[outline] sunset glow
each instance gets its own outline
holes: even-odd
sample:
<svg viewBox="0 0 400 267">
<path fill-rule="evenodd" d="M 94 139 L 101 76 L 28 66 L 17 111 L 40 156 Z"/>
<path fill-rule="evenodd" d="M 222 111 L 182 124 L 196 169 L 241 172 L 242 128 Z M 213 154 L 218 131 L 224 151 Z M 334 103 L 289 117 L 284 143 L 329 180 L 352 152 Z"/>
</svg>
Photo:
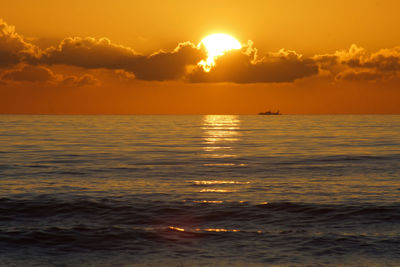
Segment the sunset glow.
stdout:
<svg viewBox="0 0 400 267">
<path fill-rule="evenodd" d="M 399 0 L 331 1 L 310 0 L 250 1 L 196 1 L 16 0 L 2 3 L 0 15 L 0 213 L 1 226 L 0 266 L 244 266 L 400 266 L 400 220 L 400 37 Z"/>
<path fill-rule="evenodd" d="M 207 59 L 199 62 L 199 65 L 203 67 L 203 68 L 208 73 L 215 64 L 215 59 L 218 57 L 224 55 L 228 51 L 242 48 L 242 45 L 235 38 L 231 36 L 226 34 L 219 33 L 217 34 L 213 34 L 206 37 L 200 42 L 199 46 L 204 45 L 207 51 Z"/>
<path fill-rule="evenodd" d="M 101 0 L 93 2 L 40 0 L 40 4 L 30 1 L 22 0 L 3 4 L 0 16 L 0 114 L 216 114 L 227 115 L 256 114 L 270 110 L 288 114 L 399 114 L 400 48 L 398 12 L 400 1 L 391 0 L 381 3 L 370 0 L 364 1 L 361 13 L 358 1 L 339 0 L 327 5 L 315 0 L 295 1 L 258 1 L 254 3 L 202 1 L 200 5 L 196 1 L 174 2 L 120 0 L 117 4 Z"/>
</svg>

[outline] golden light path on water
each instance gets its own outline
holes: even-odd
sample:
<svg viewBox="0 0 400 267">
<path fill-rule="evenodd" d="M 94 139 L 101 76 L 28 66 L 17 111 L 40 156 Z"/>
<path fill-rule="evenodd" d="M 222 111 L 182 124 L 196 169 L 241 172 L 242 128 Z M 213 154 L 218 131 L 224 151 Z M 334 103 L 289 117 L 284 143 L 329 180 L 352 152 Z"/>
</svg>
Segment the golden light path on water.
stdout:
<svg viewBox="0 0 400 267">
<path fill-rule="evenodd" d="M 203 136 L 205 147 L 202 149 L 206 152 L 215 152 L 213 153 L 207 153 L 206 156 L 208 157 L 217 158 L 236 157 L 237 155 L 228 152 L 233 152 L 232 144 L 233 145 L 240 140 L 240 134 L 238 131 L 240 128 L 240 121 L 238 116 L 230 115 L 208 115 L 203 118 L 203 122 L 204 138 Z M 221 164 L 233 164 L 225 162 Z M 210 164 L 216 164 L 215 162 Z"/>
<path fill-rule="evenodd" d="M 247 177 L 232 177 L 219 175 L 230 169 L 233 171 L 237 168 L 247 167 L 247 164 L 238 160 L 237 150 L 242 137 L 240 123 L 240 117 L 233 115 L 207 115 L 202 118 L 202 148 L 203 152 L 201 156 L 204 160 L 203 167 L 215 174 L 210 177 L 205 177 L 201 179 L 186 181 L 196 188 L 196 192 L 204 196 L 194 200 L 184 200 L 184 202 L 190 202 L 202 205 L 222 205 L 228 201 L 233 201 L 243 205 L 245 202 L 239 195 L 251 184 Z M 190 233 L 212 232 L 225 233 L 237 233 L 246 229 L 242 229 L 215 227 L 198 227 L 194 226 L 190 223 L 184 221 L 177 225 L 171 225 L 167 228 L 173 232 L 185 234 Z M 238 194 L 236 201 L 235 195 L 231 194 Z"/>
<path fill-rule="evenodd" d="M 223 184 L 247 184 L 250 182 L 246 182 L 230 181 L 195 181 L 193 182 L 197 185 L 206 185 Z"/>
<path fill-rule="evenodd" d="M 202 232 L 200 231 L 207 232 L 239 232 L 242 230 L 234 229 L 216 228 L 206 228 L 204 229 L 198 228 L 194 229 L 189 230 L 191 231 L 196 232 Z M 170 226 L 169 229 L 175 231 L 181 232 L 185 232 L 187 229 L 182 228 L 178 227 Z"/>
<path fill-rule="evenodd" d="M 203 140 L 203 153 L 202 157 L 208 161 L 202 165 L 206 168 L 231 168 L 248 166 L 244 163 L 239 163 L 234 160 L 238 156 L 235 152 L 235 149 L 241 137 L 240 128 L 240 120 L 239 116 L 231 115 L 205 115 L 202 120 Z M 190 181 L 192 184 L 201 188 L 198 192 L 203 193 L 232 193 L 240 191 L 240 187 L 251 183 L 249 181 L 225 179 L 227 177 L 207 177 L 207 179 L 201 180 Z M 208 199 L 206 200 L 200 200 L 201 203 L 222 203 L 222 200 Z"/>
</svg>

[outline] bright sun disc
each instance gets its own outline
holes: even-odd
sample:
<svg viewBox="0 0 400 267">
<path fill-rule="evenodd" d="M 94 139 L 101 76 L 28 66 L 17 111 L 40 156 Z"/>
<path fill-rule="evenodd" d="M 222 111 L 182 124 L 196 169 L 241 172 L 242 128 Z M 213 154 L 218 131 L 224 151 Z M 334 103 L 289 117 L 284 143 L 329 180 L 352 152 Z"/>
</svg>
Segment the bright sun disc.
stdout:
<svg viewBox="0 0 400 267">
<path fill-rule="evenodd" d="M 199 46 L 204 45 L 207 51 L 208 58 L 199 62 L 198 64 L 203 67 L 204 71 L 209 72 L 215 64 L 215 58 L 223 55 L 225 52 L 236 49 L 241 49 L 241 44 L 233 37 L 229 35 L 225 34 L 217 33 L 219 34 L 213 34 L 206 37 L 200 42 Z"/>
</svg>

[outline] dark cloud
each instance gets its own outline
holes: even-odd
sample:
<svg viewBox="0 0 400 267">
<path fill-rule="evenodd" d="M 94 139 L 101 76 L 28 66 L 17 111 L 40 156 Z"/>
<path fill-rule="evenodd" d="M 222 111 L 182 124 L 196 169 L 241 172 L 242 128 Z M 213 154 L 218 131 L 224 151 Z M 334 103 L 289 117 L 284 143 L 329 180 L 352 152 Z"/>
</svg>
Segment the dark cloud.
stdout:
<svg viewBox="0 0 400 267">
<path fill-rule="evenodd" d="M 191 82 L 223 82 L 250 83 L 273 82 L 289 82 L 318 73 L 318 68 L 311 59 L 304 59 L 298 54 L 293 51 L 282 50 L 277 53 L 271 53 L 262 58 L 258 59 L 256 50 L 249 45 L 240 51 L 232 51 L 219 58 L 215 67 L 210 72 L 206 72 L 196 64 L 207 57 L 204 48 L 200 48 L 189 42 L 181 43 L 172 52 L 159 51 L 148 56 L 140 55 L 130 48 L 114 44 L 109 40 L 105 38 L 100 39 L 75 37 L 77 38 L 65 38 L 58 47 L 53 47 L 46 50 L 41 58 L 37 63 L 52 65 L 57 64 L 71 65 L 91 69 L 102 68 L 107 69 L 122 70 L 133 74 L 138 80 L 159 81 L 184 79 Z M 188 73 L 188 69 L 194 70 L 194 73 Z"/>
<path fill-rule="evenodd" d="M 58 78 L 57 77 L 52 71 L 47 68 L 40 66 L 25 65 L 21 68 L 10 70 L 6 72 L 5 73 L 2 77 L 3 80 L 7 80 L 25 82 L 43 82 L 54 81 Z"/>
<path fill-rule="evenodd" d="M 13 69 L 5 71 L 0 80 L 0 84 L 5 84 L 5 81 L 16 82 L 48 82 L 54 84 L 64 85 L 68 86 L 79 87 L 89 85 L 95 85 L 100 82 L 93 76 L 89 74 L 85 74 L 81 76 L 64 76 L 59 74 L 55 74 L 53 71 L 48 68 L 43 66 L 31 65 L 26 65 L 24 64 Z"/>
<path fill-rule="evenodd" d="M 336 78 L 336 80 L 358 81 L 374 81 L 383 78 L 383 77 L 382 73 L 380 73 L 369 70 L 358 71 L 354 70 L 348 70 L 338 74 L 335 78 Z"/>
<path fill-rule="evenodd" d="M 92 69 L 95 68 L 120 69 L 126 69 L 131 61 L 136 60 L 141 57 L 135 51 L 129 48 L 111 43 L 109 39 L 105 38 L 102 38 L 98 40 L 90 37 L 84 38 L 77 37 L 73 38 L 67 38 L 62 41 L 58 47 L 52 47 L 46 50 L 38 63 L 50 64 L 48 65 L 61 64 L 75 66 Z"/>
<path fill-rule="evenodd" d="M 318 68 L 312 59 L 303 59 L 302 56 L 295 52 L 282 49 L 277 53 L 271 53 L 263 57 L 259 58 L 256 50 L 252 48 L 251 45 L 245 47 L 241 50 L 233 50 L 218 58 L 214 67 L 209 72 L 205 72 L 201 67 L 197 67 L 188 77 L 188 80 L 192 82 L 224 82 L 245 83 L 292 82 L 298 79 L 311 76 L 318 73 Z"/>
<path fill-rule="evenodd" d="M 161 51 L 153 54 L 147 57 L 144 57 L 134 63 L 128 68 L 126 70 L 133 72 L 138 79 L 145 80 L 175 80 L 181 78 L 186 74 L 188 66 L 195 65 L 200 61 L 206 57 L 205 51 L 196 47 L 195 45 L 189 42 L 184 43 L 180 43 L 174 51 L 168 52 Z"/>
<path fill-rule="evenodd" d="M 25 41 L 22 36 L 15 32 L 15 27 L 9 25 L 0 19 L 0 68 L 8 67 L 19 63 L 32 58 L 39 56 L 39 49 L 35 46 Z"/>
<path fill-rule="evenodd" d="M 188 42 L 179 44 L 175 50 L 168 52 L 160 51 L 149 56 L 140 55 L 130 48 L 111 43 L 108 39 L 104 38 L 97 40 L 93 38 L 67 38 L 56 48 L 51 48 L 47 49 L 42 57 L 38 62 L 44 64 L 62 64 L 94 69 L 94 68 L 119 69 L 134 73 L 137 78 L 143 80 L 173 80 L 181 78 L 185 74 L 187 66 L 197 64 L 201 59 L 205 57 L 204 51 L 198 48 L 193 44 Z"/>
</svg>

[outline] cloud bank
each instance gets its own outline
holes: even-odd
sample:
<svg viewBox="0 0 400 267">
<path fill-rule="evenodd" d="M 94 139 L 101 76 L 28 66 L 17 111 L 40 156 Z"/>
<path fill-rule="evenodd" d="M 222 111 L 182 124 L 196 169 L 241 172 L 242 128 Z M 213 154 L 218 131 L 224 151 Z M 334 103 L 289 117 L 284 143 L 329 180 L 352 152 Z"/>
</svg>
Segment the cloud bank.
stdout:
<svg viewBox="0 0 400 267">
<path fill-rule="evenodd" d="M 361 47 L 353 45 L 347 50 L 336 51 L 332 54 L 318 55 L 311 57 L 305 57 L 295 51 L 282 49 L 277 52 L 271 52 L 261 55 L 253 45 L 251 41 L 240 50 L 233 50 L 215 59 L 215 66 L 207 73 L 198 63 L 208 57 L 204 47 L 199 47 L 190 42 L 179 43 L 173 51 L 157 51 L 149 55 L 142 55 L 131 48 L 113 43 L 107 38 L 96 39 L 91 37 L 67 37 L 57 46 L 43 50 L 29 42 L 16 32 L 14 27 L 0 20 L 0 72 L 2 81 L 0 85 L 5 82 L 48 82 L 71 86 L 95 85 L 99 83 L 99 79 L 85 72 L 80 76 L 64 76 L 60 74 L 56 74 L 51 70 L 53 66 L 60 65 L 79 67 L 84 70 L 99 69 L 113 70 L 119 78 L 129 81 L 134 79 L 148 81 L 160 81 L 179 80 L 192 83 L 208 83 L 227 82 L 244 84 L 249 83 L 290 83 L 300 79 L 315 76 L 321 73 L 329 73 L 333 81 L 374 81 L 398 76 L 400 69 L 400 47 L 380 50 L 372 53 Z"/>
<path fill-rule="evenodd" d="M 76 66 L 91 69 L 95 68 L 118 69 L 133 73 L 137 79 L 149 81 L 161 81 L 182 79 L 189 82 L 223 82 L 246 83 L 275 82 L 292 82 L 297 79 L 310 76 L 318 73 L 318 67 L 312 59 L 303 59 L 302 56 L 293 51 L 284 50 L 259 58 L 257 56 L 257 50 L 253 48 L 251 43 L 240 50 L 234 50 L 218 58 L 215 66 L 210 72 L 206 72 L 196 64 L 207 57 L 206 51 L 189 42 L 181 43 L 171 52 L 159 51 L 147 56 L 140 55 L 130 48 L 114 44 L 108 39 L 104 38 L 97 40 L 93 38 L 67 38 L 56 48 L 50 48 L 44 51 L 43 55 L 36 63 L 51 65 L 60 64 Z"/>
</svg>

